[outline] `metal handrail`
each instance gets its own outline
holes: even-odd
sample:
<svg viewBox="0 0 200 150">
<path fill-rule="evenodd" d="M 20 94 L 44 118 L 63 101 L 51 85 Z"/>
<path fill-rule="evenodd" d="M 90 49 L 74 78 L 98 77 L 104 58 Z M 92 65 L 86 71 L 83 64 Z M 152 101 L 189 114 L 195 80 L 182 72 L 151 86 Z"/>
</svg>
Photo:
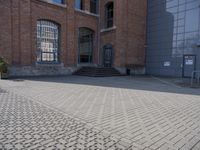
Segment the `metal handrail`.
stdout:
<svg viewBox="0 0 200 150">
<path fill-rule="evenodd" d="M 191 86 L 193 86 L 193 83 L 194 79 L 196 73 L 197 75 L 197 84 L 200 84 L 200 70 L 196 70 L 192 72 L 191 81 Z"/>
</svg>

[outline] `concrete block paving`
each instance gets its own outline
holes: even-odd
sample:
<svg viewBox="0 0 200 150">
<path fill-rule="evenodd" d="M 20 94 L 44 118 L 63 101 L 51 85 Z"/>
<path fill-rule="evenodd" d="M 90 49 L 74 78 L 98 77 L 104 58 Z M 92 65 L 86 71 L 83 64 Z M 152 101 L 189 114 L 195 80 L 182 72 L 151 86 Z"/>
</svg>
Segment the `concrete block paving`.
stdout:
<svg viewBox="0 0 200 150">
<path fill-rule="evenodd" d="M 200 148 L 200 94 L 199 89 L 192 89 L 180 87 L 148 77 L 122 77 L 100 78 L 94 78 L 74 76 L 65 77 L 33 78 L 18 81 L 6 80 L 0 81 L 1 90 L 0 91 L 0 149 L 19 149 L 23 148 L 32 149 L 98 149 L 158 150 L 196 150 Z"/>
<path fill-rule="evenodd" d="M 90 150 L 97 149 L 101 150 L 108 149 L 125 149 L 129 146 L 120 145 L 119 140 L 115 140 L 109 136 L 103 136 L 101 132 L 94 129 L 86 127 L 86 124 L 72 118 L 61 113 L 46 107 L 38 103 L 18 95 L 9 92 L 1 91 L 0 94 L 0 144 L 0 149 L 57 149 L 92 149 Z"/>
</svg>

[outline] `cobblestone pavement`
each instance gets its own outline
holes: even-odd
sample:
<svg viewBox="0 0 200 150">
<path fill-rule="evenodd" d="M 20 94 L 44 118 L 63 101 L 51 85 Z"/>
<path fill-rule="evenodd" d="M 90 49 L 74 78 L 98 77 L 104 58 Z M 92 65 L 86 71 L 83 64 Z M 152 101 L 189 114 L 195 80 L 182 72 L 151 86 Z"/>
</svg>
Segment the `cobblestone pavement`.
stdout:
<svg viewBox="0 0 200 150">
<path fill-rule="evenodd" d="M 132 144 L 132 149 L 148 149 L 153 150 L 158 149 L 163 150 L 167 149 L 172 150 L 188 150 L 192 149 L 196 150 L 200 150 L 200 93 L 199 89 L 192 89 L 179 87 L 170 83 L 162 82 L 155 79 L 149 78 L 111 77 L 113 78 L 94 78 L 74 76 L 67 76 L 69 77 L 47 78 L 43 78 L 9 81 L 0 81 L 0 86 L 8 90 L 28 98 L 32 99 L 33 103 L 36 101 L 41 103 L 49 107 L 55 108 L 62 112 L 62 114 L 67 114 L 85 122 L 98 131 L 116 139 L 125 145 L 127 147 Z"/>
</svg>

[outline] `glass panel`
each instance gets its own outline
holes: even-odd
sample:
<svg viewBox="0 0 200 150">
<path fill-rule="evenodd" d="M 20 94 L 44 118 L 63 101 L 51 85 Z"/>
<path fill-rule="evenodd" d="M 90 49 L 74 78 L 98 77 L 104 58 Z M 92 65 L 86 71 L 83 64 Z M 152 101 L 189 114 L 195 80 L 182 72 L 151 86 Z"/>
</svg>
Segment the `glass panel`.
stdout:
<svg viewBox="0 0 200 150">
<path fill-rule="evenodd" d="M 51 3 L 53 3 L 64 4 L 64 0 L 44 0 Z"/>
<path fill-rule="evenodd" d="M 78 9 L 82 10 L 83 8 L 82 0 L 75 0 L 75 8 Z"/>
<path fill-rule="evenodd" d="M 199 26 L 198 22 L 199 24 L 199 9 L 192 9 L 194 10 L 187 11 L 186 14 L 186 18 L 185 22 L 186 20 L 185 26 L 185 30 L 186 32 L 197 31 Z"/>
<path fill-rule="evenodd" d="M 109 3 L 106 8 L 106 18 L 107 16 L 106 20 L 107 19 L 106 23 L 106 27 L 109 28 L 113 26 L 113 18 L 114 14 L 113 9 L 113 3 Z"/>
<path fill-rule="evenodd" d="M 64 0 L 53 0 L 54 3 L 64 4 Z"/>
</svg>

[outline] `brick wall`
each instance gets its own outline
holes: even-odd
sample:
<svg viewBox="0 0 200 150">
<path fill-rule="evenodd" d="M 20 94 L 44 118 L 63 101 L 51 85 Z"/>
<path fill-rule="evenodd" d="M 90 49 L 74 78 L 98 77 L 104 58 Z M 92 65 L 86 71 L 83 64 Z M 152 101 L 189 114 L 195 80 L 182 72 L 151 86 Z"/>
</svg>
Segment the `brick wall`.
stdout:
<svg viewBox="0 0 200 150">
<path fill-rule="evenodd" d="M 146 13 L 147 1 L 145 0 L 113 0 L 114 4 L 114 28 L 110 30 L 106 30 L 101 33 L 101 50 L 105 44 L 110 43 L 114 45 L 114 66 L 119 67 L 125 67 L 126 65 L 133 64 L 139 64 L 144 65 L 145 59 L 145 46 L 144 48 L 146 41 Z M 100 5 L 101 14 L 100 12 L 101 18 L 101 29 L 105 29 L 105 6 L 108 2 L 112 2 L 109 0 L 102 0 L 101 7 Z"/>
<path fill-rule="evenodd" d="M 89 13 L 90 7 L 90 0 L 84 0 L 84 6 L 85 10 L 76 10 L 74 7 L 74 0 L 65 0 L 65 5 L 57 5 L 42 1 L 43 0 L 0 0 L 0 12 L 1 16 L 0 23 L 0 56 L 4 56 L 12 66 L 21 67 L 27 66 L 32 67 L 36 67 L 36 56 L 37 52 L 36 45 L 36 30 L 37 20 L 41 19 L 50 20 L 60 25 L 61 35 L 60 59 L 61 63 L 64 67 L 76 67 L 78 62 L 78 32 L 80 27 L 84 27 L 92 29 L 94 32 L 93 63 L 96 65 L 101 65 L 103 57 L 102 53 L 104 45 L 109 43 L 113 45 L 114 51 L 114 67 L 124 67 L 128 64 L 144 64 L 145 58 L 144 48 L 146 32 L 146 0 L 113 0 L 114 4 L 114 28 L 108 31 L 104 31 L 105 19 L 105 4 L 112 0 L 100 0 L 100 14 L 96 15 Z"/>
<path fill-rule="evenodd" d="M 0 32 L 0 56 L 3 56 L 10 64 L 12 60 L 12 42 L 12 26 L 12 22 L 11 13 L 12 15 L 11 8 L 10 10 L 12 4 L 11 1 L 0 0 Z"/>
</svg>

